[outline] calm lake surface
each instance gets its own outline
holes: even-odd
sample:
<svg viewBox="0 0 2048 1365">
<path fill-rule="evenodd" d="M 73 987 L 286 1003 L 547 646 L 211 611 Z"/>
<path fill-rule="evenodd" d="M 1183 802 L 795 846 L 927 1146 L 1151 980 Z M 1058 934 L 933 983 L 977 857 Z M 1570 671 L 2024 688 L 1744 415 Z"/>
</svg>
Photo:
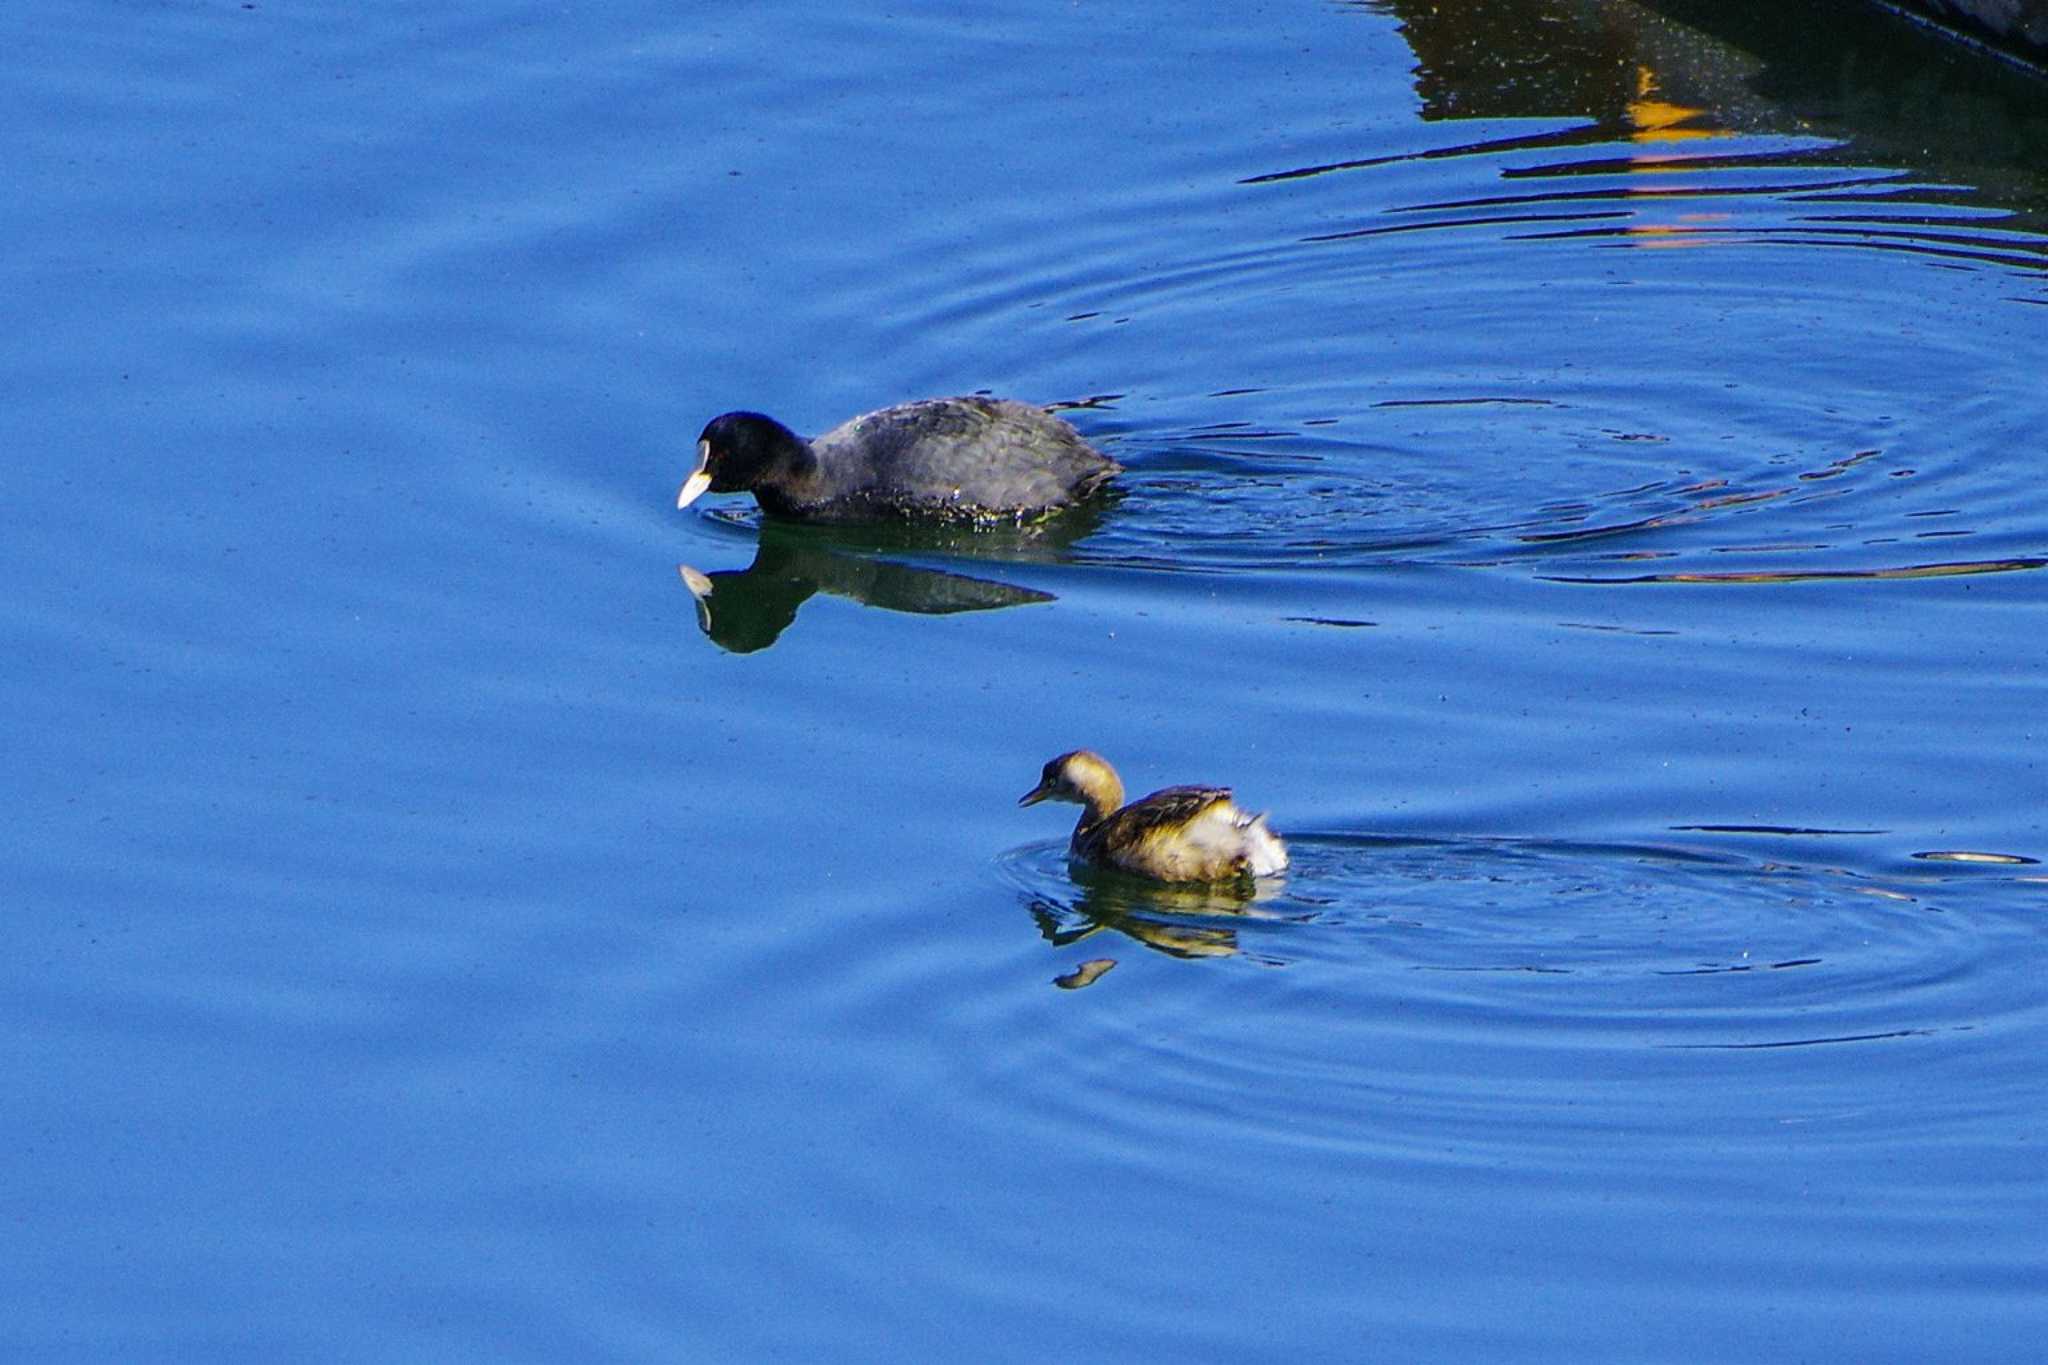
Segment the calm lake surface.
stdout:
<svg viewBox="0 0 2048 1365">
<path fill-rule="evenodd" d="M 1764 21 L 1693 3 L 974 3 L 936 7 L 47 5 L 5 14 L 7 425 L 3 702 L 10 936 L 0 983 L 6 1260 L 0 1352 L 27 1359 L 2037 1359 L 2048 1333 L 2048 575 L 2048 85 L 1831 2 Z M 1108 505 L 1030 533 L 923 535 L 767 526 L 744 498 L 672 507 L 705 419 L 747 405 L 813 432 L 888 401 L 981 389 L 1055 405 L 1129 469 Z M 1098 747 L 1135 787 L 1226 781 L 1291 838 L 1296 866 L 1251 905 L 1076 876 L 1062 854 L 1072 807 L 1014 808 L 1050 755 Z"/>
</svg>

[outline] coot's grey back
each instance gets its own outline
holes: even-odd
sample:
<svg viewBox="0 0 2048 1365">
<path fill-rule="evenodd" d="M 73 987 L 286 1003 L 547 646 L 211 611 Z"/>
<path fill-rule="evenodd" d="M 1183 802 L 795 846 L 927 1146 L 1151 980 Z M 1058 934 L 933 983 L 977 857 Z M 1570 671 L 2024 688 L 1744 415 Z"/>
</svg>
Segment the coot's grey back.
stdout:
<svg viewBox="0 0 2048 1365">
<path fill-rule="evenodd" d="M 1065 421 L 1035 406 L 1008 399 L 961 397 L 917 401 L 883 409 L 850 420 L 811 442 L 828 487 L 821 490 L 828 499 L 861 498 L 904 504 L 955 506 L 963 510 L 1056 507 L 1089 494 L 1120 467 L 1087 444 Z"/>
</svg>

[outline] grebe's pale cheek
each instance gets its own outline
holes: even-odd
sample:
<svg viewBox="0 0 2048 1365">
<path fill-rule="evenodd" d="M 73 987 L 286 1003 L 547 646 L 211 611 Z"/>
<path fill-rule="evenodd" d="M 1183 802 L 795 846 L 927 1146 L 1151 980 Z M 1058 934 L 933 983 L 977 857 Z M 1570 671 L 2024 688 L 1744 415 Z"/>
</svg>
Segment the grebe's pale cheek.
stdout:
<svg viewBox="0 0 2048 1365">
<path fill-rule="evenodd" d="M 678 509 L 686 507 L 705 492 L 711 486 L 712 476 L 708 468 L 710 461 L 710 444 L 708 440 L 700 440 L 698 444 L 698 463 L 682 485 L 677 502 Z"/>
</svg>

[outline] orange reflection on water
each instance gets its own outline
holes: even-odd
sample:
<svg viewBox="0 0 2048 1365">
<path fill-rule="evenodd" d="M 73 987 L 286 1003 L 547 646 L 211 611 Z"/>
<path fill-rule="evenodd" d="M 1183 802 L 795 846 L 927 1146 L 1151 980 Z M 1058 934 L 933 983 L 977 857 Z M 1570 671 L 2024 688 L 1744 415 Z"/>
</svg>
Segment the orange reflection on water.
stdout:
<svg viewBox="0 0 2048 1365">
<path fill-rule="evenodd" d="M 1635 96 L 1624 107 L 1624 114 L 1630 126 L 1629 141 L 1642 146 L 1728 137 L 1725 129 L 1687 126 L 1707 111 L 1655 98 L 1659 87 L 1655 72 L 1647 65 L 1637 64 Z M 1620 229 L 1631 245 L 1645 250 L 1703 246 L 1708 240 L 1699 233 L 1702 225 L 1727 221 L 1728 214 L 1694 212 L 1682 215 L 1670 223 L 1636 223 Z M 1674 174 L 1688 169 L 1689 158 L 1659 155 L 1630 158 L 1630 175 Z"/>
<path fill-rule="evenodd" d="M 1686 215 L 1675 224 L 1635 224 L 1622 229 L 1623 235 L 1631 239 L 1630 245 L 1642 249 L 1666 249 L 1709 245 L 1709 239 L 1701 235 L 1698 223 L 1725 219 L 1728 215 Z"/>
<path fill-rule="evenodd" d="M 1649 66 L 1639 64 L 1636 69 L 1636 96 L 1625 104 L 1624 113 L 1632 127 L 1629 140 L 1638 143 L 1659 143 L 1727 137 L 1728 133 L 1721 129 L 1685 126 L 1706 112 L 1702 109 L 1668 102 L 1654 98 L 1659 86 L 1655 73 Z"/>
</svg>

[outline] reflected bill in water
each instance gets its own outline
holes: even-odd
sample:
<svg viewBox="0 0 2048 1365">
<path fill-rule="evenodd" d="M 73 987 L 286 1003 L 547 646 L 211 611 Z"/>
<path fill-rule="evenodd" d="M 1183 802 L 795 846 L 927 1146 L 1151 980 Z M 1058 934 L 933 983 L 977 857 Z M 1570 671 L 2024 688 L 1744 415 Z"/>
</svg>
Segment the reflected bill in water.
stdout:
<svg viewBox="0 0 2048 1365">
<path fill-rule="evenodd" d="M 884 525 L 856 531 L 795 526 L 766 520 L 760 523 L 754 561 L 744 570 L 705 571 L 689 564 L 678 565 L 679 578 L 694 598 L 699 629 L 718 646 L 734 654 L 754 652 L 771 646 L 794 621 L 802 604 L 818 592 L 886 610 L 921 615 L 940 615 L 1049 603 L 1056 595 L 989 577 L 979 565 L 993 563 L 1045 563 L 1063 561 L 1073 543 L 1095 530 L 1114 498 L 1031 525 L 974 530 L 939 526 Z M 880 557 L 889 554 L 963 555 L 977 559 L 977 573 L 966 574 Z"/>
<path fill-rule="evenodd" d="M 719 647 L 733 653 L 751 653 L 771 646 L 795 619 L 802 604 L 819 591 L 874 607 L 916 614 L 947 614 L 1043 603 L 1054 600 L 1052 594 L 1008 584 L 886 561 L 867 559 L 815 547 L 800 549 L 764 541 L 748 569 L 703 573 L 688 565 L 678 565 L 679 576 L 694 598 L 699 629 Z"/>
</svg>

